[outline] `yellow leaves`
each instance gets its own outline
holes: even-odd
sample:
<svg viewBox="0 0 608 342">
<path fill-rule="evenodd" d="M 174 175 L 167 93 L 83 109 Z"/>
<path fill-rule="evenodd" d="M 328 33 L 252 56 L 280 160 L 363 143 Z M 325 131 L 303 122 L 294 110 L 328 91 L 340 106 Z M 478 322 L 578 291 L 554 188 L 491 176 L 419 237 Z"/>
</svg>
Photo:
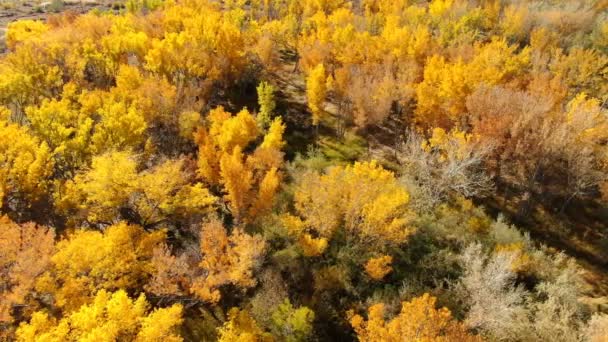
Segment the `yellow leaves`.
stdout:
<svg viewBox="0 0 608 342">
<path fill-rule="evenodd" d="M 258 326 L 256 321 L 251 316 L 248 311 L 234 307 L 228 313 L 228 320 L 222 327 L 218 329 L 218 342 L 269 342 L 274 340 L 270 334 L 266 333 Z"/>
<path fill-rule="evenodd" d="M 181 317 L 182 313 L 182 309 L 181 305 L 177 304 L 165 309 L 157 309 L 144 318 L 139 320 L 141 327 L 135 340 L 139 342 L 156 341 L 179 342 L 183 339 L 176 334 L 175 328 L 182 324 L 183 319 Z"/>
<path fill-rule="evenodd" d="M 146 33 L 142 31 L 140 27 L 138 27 L 135 16 L 128 14 L 114 18 L 108 35 L 105 35 L 100 42 L 102 52 L 106 55 L 106 59 L 110 59 L 113 65 L 117 65 L 122 57 L 126 55 L 135 56 L 142 58 L 145 54 L 149 45 L 149 38 Z"/>
<path fill-rule="evenodd" d="M 31 201 L 38 199 L 45 194 L 48 184 L 48 180 L 53 172 L 54 163 L 51 151 L 47 144 L 39 141 L 36 137 L 32 136 L 27 129 L 16 124 L 9 123 L 8 121 L 0 120 L 0 203 L 10 197 L 19 196 L 27 199 Z"/>
<path fill-rule="evenodd" d="M 266 250 L 266 244 L 262 236 L 252 236 L 245 233 L 239 228 L 235 228 L 229 236 L 220 221 L 214 220 L 203 225 L 201 233 L 200 247 L 203 257 L 199 265 L 206 274 L 194 280 L 191 291 L 201 299 L 211 303 L 217 303 L 221 297 L 219 286 L 230 284 L 243 288 L 248 288 L 257 284 L 252 272 L 260 265 Z"/>
<path fill-rule="evenodd" d="M 295 207 L 306 228 L 323 238 L 330 240 L 338 229 L 344 229 L 349 238 L 364 240 L 369 244 L 403 243 L 413 231 L 408 227 L 409 213 L 406 206 L 409 201 L 409 193 L 399 184 L 390 171 L 385 170 L 375 162 L 357 163 L 351 166 L 343 167 L 335 167 L 329 170 L 327 174 L 321 175 L 314 173 L 306 173 L 299 182 L 295 195 Z"/>
<path fill-rule="evenodd" d="M 315 313 L 307 307 L 294 308 L 290 301 L 287 299 L 277 307 L 272 314 L 271 318 L 274 330 L 287 342 L 294 342 L 305 341 L 311 339 L 313 331 L 313 322 L 315 317 Z"/>
<path fill-rule="evenodd" d="M 245 109 L 243 109 L 235 116 L 227 119 L 221 123 L 220 133 L 217 137 L 217 142 L 220 148 L 224 151 L 232 151 L 235 147 L 245 148 L 247 144 L 257 137 L 258 133 L 258 130 L 256 122 L 253 116 Z M 221 110 L 221 107 L 217 109 Z"/>
<path fill-rule="evenodd" d="M 231 211 L 237 222 L 250 222 L 266 213 L 272 208 L 274 195 L 279 187 L 281 177 L 278 170 L 282 163 L 282 154 L 280 150 L 284 144 L 282 137 L 285 127 L 280 118 L 274 119 L 262 141 L 251 155 L 244 155 L 243 150 L 258 137 L 260 133 L 254 117 L 245 109 L 234 116 L 224 111 L 223 107 L 217 107 L 208 114 L 208 128 L 200 127 L 195 136 L 195 140 L 199 146 L 198 167 L 198 174 L 212 185 L 221 185 Z"/>
<path fill-rule="evenodd" d="M 136 180 L 137 175 L 136 170 L 136 162 L 128 152 L 113 152 L 93 158 L 91 170 L 87 172 L 83 172 L 77 175 L 73 181 L 67 181 L 65 191 L 66 192 L 57 194 L 58 206 L 61 210 L 67 210 L 74 206 L 89 211 L 87 215 L 89 220 L 93 221 L 111 219 L 115 214 L 109 213 L 106 209 L 116 208 L 127 201 L 130 194 L 128 190 Z"/>
<path fill-rule="evenodd" d="M 324 252 L 328 245 L 328 240 L 322 237 L 318 238 L 315 238 L 310 234 L 305 222 L 298 217 L 288 214 L 284 214 L 281 218 L 282 223 L 291 237 L 295 239 L 302 251 L 302 254 L 308 257 L 320 256 Z"/>
<path fill-rule="evenodd" d="M 365 265 L 365 271 L 369 277 L 375 280 L 381 280 L 392 271 L 391 264 L 393 260 L 392 256 L 384 255 L 379 257 L 369 259 Z"/>
<path fill-rule="evenodd" d="M 260 148 L 265 149 L 273 149 L 278 150 L 282 149 L 285 144 L 283 140 L 283 135 L 285 131 L 286 126 L 282 123 L 282 119 L 280 117 L 276 117 L 272 122 L 269 127 L 268 132 L 264 137 L 262 144 L 261 143 Z"/>
<path fill-rule="evenodd" d="M 9 23 L 7 30 L 6 37 L 6 43 L 8 48 L 12 50 L 16 48 L 17 44 L 27 41 L 35 40 L 41 36 L 41 35 L 49 30 L 49 28 L 46 24 L 41 21 L 37 20 L 20 20 Z"/>
<path fill-rule="evenodd" d="M 238 145 L 231 154 L 224 154 L 220 160 L 220 168 L 221 182 L 227 194 L 225 196 L 229 203 L 233 214 L 238 220 L 242 218 L 247 207 L 248 194 L 252 187 L 253 179 L 253 172 L 245 165 L 243 153 Z"/>
<path fill-rule="evenodd" d="M 275 110 L 276 104 L 274 97 L 275 88 L 269 83 L 263 81 L 256 87 L 258 98 L 258 103 L 260 107 L 260 112 L 258 113 L 256 118 L 258 125 L 261 129 L 265 129 L 270 123 Z"/>
<path fill-rule="evenodd" d="M 504 10 L 504 17 L 501 22 L 501 28 L 504 34 L 507 38 L 516 39 L 523 39 L 526 35 L 529 24 L 529 11 L 526 5 L 521 4 L 519 5 L 511 5 L 507 6 Z"/>
<path fill-rule="evenodd" d="M 320 120 L 324 114 L 323 104 L 325 100 L 327 90 L 326 89 L 326 72 L 323 64 L 318 64 L 309 74 L 306 79 L 306 92 L 309 110 L 311 109 L 313 125 L 318 125 Z"/>
<path fill-rule="evenodd" d="M 429 5 L 429 14 L 433 17 L 438 18 L 446 14 L 452 7 L 454 3 L 454 0 L 433 0 Z"/>
<path fill-rule="evenodd" d="M 83 306 L 58 321 L 49 317 L 45 312 L 36 312 L 29 323 L 23 323 L 17 331 L 17 341 L 64 341 L 68 340 L 89 341 L 115 341 L 121 339 L 136 341 L 169 341 L 173 342 L 182 341 L 176 331 L 182 321 L 182 305 L 176 304 L 168 308 L 157 309 L 149 313 L 148 304 L 143 294 L 135 300 L 129 298 L 126 292 L 122 290 L 112 293 L 101 290 L 97 294 L 94 300 L 91 304 Z"/>
<path fill-rule="evenodd" d="M 224 154 L 232 155 L 235 148 L 238 147 L 242 150 L 251 142 L 256 139 L 259 132 L 256 123 L 255 119 L 248 111 L 244 109 L 237 115 L 233 117 L 220 106 L 210 111 L 207 118 L 208 122 L 208 129 L 200 128 L 196 134 L 195 139 L 199 146 L 198 171 L 200 175 L 212 184 L 217 184 L 220 180 L 220 160 Z"/>
<path fill-rule="evenodd" d="M 134 289 L 152 272 L 150 262 L 153 249 L 163 241 L 165 237 L 164 231 L 157 231 L 153 233 L 146 233 L 141 227 L 120 223 L 107 228 L 103 234 L 97 231 L 78 231 L 57 244 L 57 251 L 51 259 L 52 267 L 46 279 L 42 279 L 37 286 L 39 291 L 51 293 L 55 297 L 55 302 L 59 307 L 69 310 L 73 310 L 90 301 L 91 297 L 100 289 Z"/>
<path fill-rule="evenodd" d="M 453 124 L 459 124 L 466 112 L 465 99 L 478 87 L 484 84 L 491 85 L 509 82 L 524 72 L 530 63 L 530 48 L 525 48 L 516 53 L 517 45 L 509 46 L 504 39 L 493 38 L 491 42 L 486 44 L 476 44 L 474 48 L 475 52 L 471 61 L 466 64 L 460 57 L 453 62 L 448 62 L 444 56 L 434 55 L 428 59 L 424 69 L 424 80 L 418 84 L 416 90 L 418 105 L 416 109 L 415 116 L 418 123 L 425 126 L 444 127 L 449 127 Z"/>
<path fill-rule="evenodd" d="M 383 28 L 382 35 L 383 40 L 382 48 L 390 52 L 397 58 L 402 61 L 404 57 L 413 57 L 419 60 L 430 52 L 432 42 L 428 26 L 420 25 L 413 27 L 400 25 L 400 18 L 395 15 L 391 15 L 386 18 L 386 23 Z"/>
<path fill-rule="evenodd" d="M 190 6 L 188 4 L 170 6 L 166 13 L 165 22 L 166 32 L 162 38 L 154 38 L 145 57 L 146 69 L 166 76 L 174 80 L 203 78 L 211 82 L 240 73 L 245 65 L 244 50 L 246 43 L 246 36 L 239 28 L 237 21 L 210 6 Z"/>
<path fill-rule="evenodd" d="M 465 109 L 464 100 L 468 92 L 466 79 L 467 75 L 467 71 L 463 62 L 459 60 L 455 63 L 447 63 L 444 57 L 435 55 L 429 58 L 424 69 L 424 80 L 417 86 L 416 91 L 418 103 L 415 114 L 417 120 L 420 124 L 434 126 L 444 126 L 451 121 L 457 121 L 460 115 L 464 113 Z"/>
<path fill-rule="evenodd" d="M 581 143 L 590 142 L 594 144 L 598 143 L 607 138 L 606 131 L 608 122 L 606 119 L 606 114 L 602 111 L 599 100 L 592 98 L 588 98 L 585 93 L 578 93 L 566 106 L 566 120 L 571 129 L 578 131 L 577 139 Z"/>
<path fill-rule="evenodd" d="M 576 47 L 571 49 L 566 55 L 560 51 L 556 51 L 553 59 L 549 66 L 550 71 L 561 79 L 568 86 L 569 94 L 573 98 L 578 92 L 584 92 L 603 101 L 607 99 L 608 89 L 608 85 L 605 81 L 608 74 L 608 56 L 598 51 L 590 49 L 585 49 Z"/>
<path fill-rule="evenodd" d="M 447 308 L 435 309 L 436 298 L 425 293 L 420 297 L 415 298 L 408 302 L 402 302 L 401 313 L 388 322 L 384 320 L 384 304 L 374 304 L 368 310 L 368 321 L 362 317 L 349 312 L 349 320 L 355 331 L 359 340 L 363 342 L 382 341 L 390 342 L 395 341 L 418 341 L 422 342 L 443 341 L 481 341 L 480 337 L 468 333 L 463 325 L 452 318 L 451 313 Z"/>
<path fill-rule="evenodd" d="M 506 40 L 494 37 L 491 42 L 482 45 L 478 43 L 475 47 L 475 53 L 473 59 L 468 65 L 467 81 L 474 86 L 480 83 L 485 83 L 491 85 L 507 82 L 523 73 L 530 64 L 530 49 L 526 47 L 517 52 L 518 48 L 517 45 L 508 45 Z"/>
<path fill-rule="evenodd" d="M 36 134 L 47 142 L 54 151 L 55 156 L 66 164 L 73 167 L 79 166 L 85 162 L 89 152 L 91 141 L 91 133 L 94 123 L 93 119 L 78 110 L 71 102 L 66 91 L 74 85 L 65 85 L 64 97 L 61 101 L 53 100 L 44 100 L 39 107 L 26 107 L 25 112 L 31 124 L 32 129 Z"/>
<path fill-rule="evenodd" d="M 110 152 L 97 157 L 93 158 L 91 169 L 80 172 L 73 180 L 66 182 L 65 187 L 56 196 L 59 209 L 66 212 L 74 210 L 83 210 L 82 214 L 90 221 L 113 221 L 118 217 L 120 208 L 131 208 L 138 216 L 130 219 L 137 219 L 142 224 L 154 224 L 171 215 L 177 215 L 186 216 L 190 214 L 206 212 L 214 203 L 215 199 L 201 183 L 190 183 L 192 176 L 184 170 L 184 160 L 170 160 L 148 170 L 138 173 L 135 157 L 128 152 Z"/>
<path fill-rule="evenodd" d="M 137 145 L 143 143 L 143 138 L 147 125 L 142 113 L 135 107 L 122 102 L 104 102 L 103 107 L 99 108 L 98 113 L 101 118 L 101 123 L 96 128 L 91 139 L 96 151 L 106 151 L 110 148 L 123 148 Z"/>
<path fill-rule="evenodd" d="M 193 135 L 200 123 L 201 117 L 200 113 L 193 111 L 185 111 L 180 114 L 178 119 L 179 131 L 181 137 L 188 139 L 192 139 Z"/>
</svg>

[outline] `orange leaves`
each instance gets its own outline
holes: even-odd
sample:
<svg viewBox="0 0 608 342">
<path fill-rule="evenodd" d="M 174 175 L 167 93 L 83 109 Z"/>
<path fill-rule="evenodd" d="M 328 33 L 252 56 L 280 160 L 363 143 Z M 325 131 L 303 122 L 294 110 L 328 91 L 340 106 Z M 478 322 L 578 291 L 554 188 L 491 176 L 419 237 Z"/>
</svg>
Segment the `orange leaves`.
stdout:
<svg viewBox="0 0 608 342">
<path fill-rule="evenodd" d="M 156 294 L 176 294 L 181 295 L 192 294 L 204 301 L 215 304 L 222 298 L 220 287 L 230 284 L 245 289 L 255 286 L 257 282 L 254 276 L 254 271 L 260 266 L 267 249 L 266 241 L 259 235 L 252 236 L 237 227 L 229 234 L 220 221 L 213 220 L 202 225 L 200 233 L 200 261 L 196 262 L 197 258 L 184 254 L 177 256 L 172 256 L 166 247 L 155 250 L 152 262 L 155 270 L 152 280 L 146 288 Z"/>
<path fill-rule="evenodd" d="M 379 257 L 369 259 L 365 265 L 365 271 L 368 275 L 370 277 L 375 280 L 380 280 L 384 278 L 388 274 L 392 271 L 391 264 L 393 260 L 391 256 L 384 255 Z"/>
<path fill-rule="evenodd" d="M 200 281 L 195 283 L 193 291 L 205 301 L 216 302 L 220 299 L 219 286 L 230 283 L 242 288 L 246 288 L 254 286 L 256 282 L 252 272 L 260 263 L 266 249 L 265 242 L 260 236 L 250 236 L 237 228 L 228 236 L 223 226 L 217 221 L 213 221 L 204 225 L 201 232 L 201 250 L 203 257 L 200 266 L 208 274 Z"/>
<path fill-rule="evenodd" d="M 442 341 L 481 341 L 480 337 L 468 333 L 462 324 L 453 319 L 450 312 L 447 308 L 435 309 L 436 298 L 424 293 L 421 297 L 414 298 L 409 302 L 403 302 L 400 313 L 390 321 L 385 321 L 384 314 L 384 304 L 376 304 L 371 306 L 368 311 L 368 321 L 362 317 L 349 312 L 349 320 L 361 342 L 384 341 L 388 342 L 409 341 L 419 341 L 423 342 Z"/>
<path fill-rule="evenodd" d="M 36 278 L 46 270 L 50 262 L 50 258 L 54 252 L 54 234 L 53 230 L 30 223 L 19 225 L 10 221 L 6 216 L 0 216 L 0 322 L 10 322 L 12 319 L 10 315 L 13 305 L 20 304 L 25 304 L 29 301 L 31 293 L 34 289 Z"/>
</svg>

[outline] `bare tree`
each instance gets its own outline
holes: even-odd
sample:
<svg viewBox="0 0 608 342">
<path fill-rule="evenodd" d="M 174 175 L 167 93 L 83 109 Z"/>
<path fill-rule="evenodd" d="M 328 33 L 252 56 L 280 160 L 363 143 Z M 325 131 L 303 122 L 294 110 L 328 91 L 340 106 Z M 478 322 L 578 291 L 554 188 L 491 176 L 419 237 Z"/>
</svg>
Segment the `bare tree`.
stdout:
<svg viewBox="0 0 608 342">
<path fill-rule="evenodd" d="M 431 207 L 444 200 L 451 192 L 467 197 L 482 196 L 490 192 L 493 187 L 492 179 L 485 170 L 484 160 L 493 151 L 493 145 L 474 142 L 464 142 L 449 136 L 447 142 L 441 149 L 426 149 L 422 147 L 426 140 L 421 134 L 409 130 L 406 142 L 401 146 L 398 158 L 404 170 L 405 175 L 418 186 L 424 201 Z"/>
</svg>

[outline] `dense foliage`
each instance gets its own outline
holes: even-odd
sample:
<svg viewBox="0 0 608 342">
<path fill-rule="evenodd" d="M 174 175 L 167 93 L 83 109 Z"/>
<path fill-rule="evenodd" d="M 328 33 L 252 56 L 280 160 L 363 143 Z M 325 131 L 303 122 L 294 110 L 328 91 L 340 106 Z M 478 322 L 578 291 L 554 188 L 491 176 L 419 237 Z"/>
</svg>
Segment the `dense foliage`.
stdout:
<svg viewBox="0 0 608 342">
<path fill-rule="evenodd" d="M 414 0 L 187 0 L 131 1 L 119 12 L 62 13 L 44 21 L 20 20 L 9 25 L 6 40 L 8 50 L 0 59 L 0 340 L 35 341 L 322 341 L 605 341 L 608 331 L 607 307 L 584 304 L 603 293 L 585 282 L 580 265 L 568 255 L 543 243 L 564 248 L 556 222 L 570 222 L 588 248 L 601 265 L 608 232 L 601 223 L 608 200 L 608 1 Z"/>
</svg>

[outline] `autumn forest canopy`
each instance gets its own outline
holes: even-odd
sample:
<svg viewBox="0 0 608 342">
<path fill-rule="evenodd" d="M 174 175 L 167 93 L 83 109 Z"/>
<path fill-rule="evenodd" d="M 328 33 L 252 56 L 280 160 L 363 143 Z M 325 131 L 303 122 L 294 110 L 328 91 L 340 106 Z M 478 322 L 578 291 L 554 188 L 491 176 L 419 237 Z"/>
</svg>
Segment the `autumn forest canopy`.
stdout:
<svg viewBox="0 0 608 342">
<path fill-rule="evenodd" d="M 5 53 L 0 54 L 0 341 L 420 341 L 608 341 L 608 0 L 570 0 L 130 0 L 111 9 L 79 14 L 67 11 L 36 20 L 17 20 L 7 25 Z"/>
</svg>

